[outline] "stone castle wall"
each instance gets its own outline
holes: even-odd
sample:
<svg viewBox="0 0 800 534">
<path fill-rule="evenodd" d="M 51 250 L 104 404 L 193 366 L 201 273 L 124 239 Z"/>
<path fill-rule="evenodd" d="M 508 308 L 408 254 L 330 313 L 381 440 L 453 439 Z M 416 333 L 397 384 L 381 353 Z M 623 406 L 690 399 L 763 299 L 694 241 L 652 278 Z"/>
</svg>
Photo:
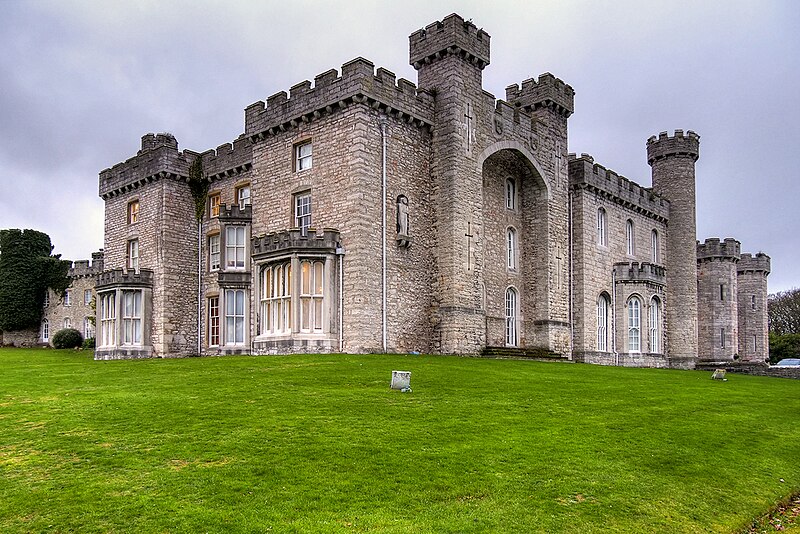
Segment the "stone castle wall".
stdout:
<svg viewBox="0 0 800 534">
<path fill-rule="evenodd" d="M 744 362 L 761 362 L 767 360 L 769 354 L 767 286 L 767 278 L 771 268 L 769 255 L 761 253 L 755 254 L 743 253 L 737 266 L 739 350 L 739 357 Z"/>
</svg>

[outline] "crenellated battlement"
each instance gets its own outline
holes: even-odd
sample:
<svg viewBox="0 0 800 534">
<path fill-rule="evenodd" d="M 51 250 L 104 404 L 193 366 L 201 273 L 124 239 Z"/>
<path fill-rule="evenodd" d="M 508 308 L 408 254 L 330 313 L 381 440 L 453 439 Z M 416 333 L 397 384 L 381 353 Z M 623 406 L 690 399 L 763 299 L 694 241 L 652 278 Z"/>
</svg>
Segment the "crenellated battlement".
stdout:
<svg viewBox="0 0 800 534">
<path fill-rule="evenodd" d="M 614 264 L 614 271 L 617 282 L 646 282 L 662 286 L 666 284 L 666 271 L 663 266 L 647 262 L 619 262 Z"/>
<path fill-rule="evenodd" d="M 750 273 L 758 273 L 769 274 L 771 271 L 771 257 L 764 253 L 760 252 L 754 255 L 750 253 L 742 253 L 737 267 L 737 271 L 739 274 Z"/>
<path fill-rule="evenodd" d="M 579 158 L 574 154 L 569 154 L 568 168 L 571 188 L 586 188 L 606 196 L 618 204 L 642 213 L 648 216 L 664 222 L 669 219 L 670 202 L 654 193 L 652 189 L 644 187 L 618 174 L 614 171 L 594 162 L 594 158 L 590 154 L 583 153 Z"/>
<path fill-rule="evenodd" d="M 666 131 L 660 133 L 658 137 L 652 135 L 647 141 L 647 150 L 648 164 L 652 165 L 656 161 L 668 157 L 688 157 L 695 161 L 699 158 L 699 142 L 700 136 L 690 129 L 684 134 L 683 130 L 676 129 L 673 136 L 669 136 Z"/>
<path fill-rule="evenodd" d="M 96 289 L 100 291 L 105 288 L 125 286 L 128 287 L 152 287 L 154 278 L 152 270 L 146 269 L 140 269 L 139 273 L 132 270 L 124 271 L 122 268 L 101 272 L 97 277 Z"/>
<path fill-rule="evenodd" d="M 311 228 L 305 233 L 298 229 L 291 229 L 273 233 L 255 236 L 251 239 L 253 259 L 258 260 L 272 255 L 298 251 L 334 253 L 339 245 L 339 230 L 325 228 L 318 230 Z"/>
<path fill-rule="evenodd" d="M 234 222 L 249 222 L 252 218 L 252 205 L 247 205 L 242 209 L 237 203 L 229 206 L 224 203 L 220 205 L 220 210 L 218 218 L 221 223 Z"/>
<path fill-rule="evenodd" d="M 228 143 L 218 146 L 216 150 L 210 150 L 202 154 L 203 158 L 203 167 L 204 173 L 210 181 L 246 172 L 252 168 L 252 142 L 243 133 L 232 143 Z"/>
<path fill-rule="evenodd" d="M 253 142 L 270 135 L 274 135 L 292 128 L 303 122 L 308 122 L 333 113 L 352 104 L 364 104 L 398 119 L 420 127 L 430 127 L 433 123 L 433 96 L 425 90 L 418 90 L 415 84 L 405 79 L 396 80 L 395 74 L 384 68 L 375 69 L 374 63 L 360 57 L 342 65 L 340 75 L 333 69 L 316 76 L 313 87 L 308 79 L 293 86 L 288 95 L 284 90 L 269 97 L 266 102 L 258 101 L 245 108 L 245 135 Z"/>
<path fill-rule="evenodd" d="M 71 278 L 93 277 L 99 274 L 103 269 L 103 251 L 101 250 L 92 254 L 92 261 L 88 260 L 79 260 L 72 262 L 67 275 Z"/>
<path fill-rule="evenodd" d="M 482 70 L 490 63 L 490 36 L 483 29 L 479 29 L 469 20 L 465 21 L 462 17 L 454 13 L 411 34 L 409 38 L 410 51 L 409 56 L 409 62 L 418 71 L 424 64 L 428 64 L 448 55 L 457 55 Z"/>
<path fill-rule="evenodd" d="M 178 143 L 171 134 L 160 134 L 156 135 L 151 133 L 142 137 L 142 147 L 135 156 L 100 172 L 99 187 L 99 194 L 104 200 L 130 190 L 141 185 L 163 178 L 181 179 L 185 180 L 188 175 L 188 169 L 191 160 L 186 153 L 178 151 Z"/>
<path fill-rule="evenodd" d="M 550 73 L 542 73 L 537 80 L 532 78 L 523 81 L 521 85 L 515 84 L 509 85 L 506 89 L 506 99 L 509 103 L 518 106 L 527 111 L 534 110 L 544 107 L 550 108 L 563 117 L 568 117 L 574 112 L 574 91 L 572 87 Z"/>
<path fill-rule="evenodd" d="M 732 238 L 726 238 L 722 241 L 718 238 L 708 238 L 703 243 L 697 242 L 697 262 L 715 261 L 729 261 L 738 262 L 740 259 L 740 242 Z"/>
</svg>

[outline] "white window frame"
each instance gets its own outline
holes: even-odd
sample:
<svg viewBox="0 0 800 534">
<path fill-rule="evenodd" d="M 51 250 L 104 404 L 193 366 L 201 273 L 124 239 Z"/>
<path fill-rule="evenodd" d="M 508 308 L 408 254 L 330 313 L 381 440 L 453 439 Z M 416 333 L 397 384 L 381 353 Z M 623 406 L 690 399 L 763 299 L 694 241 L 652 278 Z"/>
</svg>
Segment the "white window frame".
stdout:
<svg viewBox="0 0 800 534">
<path fill-rule="evenodd" d="M 517 248 L 518 250 L 516 231 L 512 226 L 507 229 L 507 237 L 506 241 L 507 247 L 507 268 L 510 270 L 517 270 Z"/>
<path fill-rule="evenodd" d="M 139 271 L 139 262 L 140 258 L 139 249 L 139 242 L 138 238 L 136 239 L 131 239 L 127 241 L 126 252 L 126 261 L 127 269 L 131 269 L 137 272 Z"/>
<path fill-rule="evenodd" d="M 630 256 L 635 256 L 635 230 L 633 221 L 629 218 L 626 222 L 626 233 L 627 255 Z"/>
<path fill-rule="evenodd" d="M 262 268 L 260 274 L 260 334 L 273 335 L 284 335 L 292 332 L 292 281 L 291 262 L 286 261 L 267 265 Z"/>
<path fill-rule="evenodd" d="M 505 190 L 506 194 L 506 208 L 510 210 L 516 210 L 517 203 L 517 199 L 516 182 L 513 178 L 507 178 Z"/>
<path fill-rule="evenodd" d="M 606 229 L 607 225 L 606 210 L 602 207 L 597 210 L 597 244 L 604 247 L 607 246 L 607 236 Z"/>
<path fill-rule="evenodd" d="M 90 317 L 84 317 L 84 325 L 83 330 L 84 339 L 93 338 L 95 337 L 94 326 L 91 322 Z"/>
<path fill-rule="evenodd" d="M 221 326 L 220 322 L 219 295 L 208 297 L 208 345 L 211 347 L 219 347 L 221 339 L 221 334 L 220 330 Z"/>
<path fill-rule="evenodd" d="M 66 329 L 71 329 L 72 327 L 71 322 L 71 318 L 67 317 L 66 316 L 63 320 L 63 328 Z"/>
<path fill-rule="evenodd" d="M 139 222 L 140 203 L 138 199 L 129 202 L 127 206 L 127 224 L 135 224 Z"/>
<path fill-rule="evenodd" d="M 49 343 L 49 320 L 45 318 L 45 319 L 42 320 L 41 327 L 41 338 L 44 343 Z"/>
<path fill-rule="evenodd" d="M 62 304 L 66 307 L 70 307 L 71 305 L 71 289 L 67 289 L 65 292 L 64 297 L 64 304 Z"/>
<path fill-rule="evenodd" d="M 628 352 L 637 353 L 641 352 L 641 300 L 636 296 L 631 296 L 628 301 Z"/>
<path fill-rule="evenodd" d="M 653 264 L 660 264 L 661 260 L 660 251 L 660 237 L 658 231 L 654 228 L 651 233 L 652 260 Z"/>
<path fill-rule="evenodd" d="M 519 344 L 518 325 L 519 307 L 519 300 L 518 293 L 515 288 L 511 287 L 506 289 L 505 302 L 505 317 L 506 321 L 505 328 L 505 344 L 509 347 L 517 347 Z"/>
<path fill-rule="evenodd" d="M 312 168 L 313 164 L 313 153 L 312 142 L 309 140 L 295 145 L 295 171 L 298 172 L 307 170 Z"/>
<path fill-rule="evenodd" d="M 301 276 L 299 301 L 300 307 L 300 331 L 318 333 L 323 331 L 325 310 L 324 305 L 325 270 L 324 261 L 318 260 L 305 259 L 300 261 L 300 272 Z"/>
<path fill-rule="evenodd" d="M 661 316 L 662 316 L 660 300 L 654 296 L 650 303 L 649 317 L 650 337 L 650 353 L 660 354 L 662 352 L 661 343 Z"/>
<path fill-rule="evenodd" d="M 98 345 L 104 347 L 115 346 L 116 340 L 116 292 L 100 293 L 101 338 Z"/>
<path fill-rule="evenodd" d="M 238 225 L 234 226 L 233 225 L 225 227 L 225 233 L 226 237 L 225 242 L 225 270 L 230 271 L 240 271 L 245 270 L 246 262 L 246 227 Z"/>
<path fill-rule="evenodd" d="M 85 290 L 84 291 L 84 305 L 88 306 L 89 305 L 91 304 L 92 295 L 92 291 L 91 289 L 87 289 Z"/>
<path fill-rule="evenodd" d="M 219 217 L 220 212 L 221 198 L 221 193 L 215 193 L 210 195 L 209 196 L 209 217 L 214 218 Z"/>
<path fill-rule="evenodd" d="M 246 313 L 245 298 L 245 294 L 244 290 L 238 289 L 226 289 L 224 293 L 225 317 L 225 323 L 224 334 L 226 346 L 243 346 L 245 342 Z"/>
<path fill-rule="evenodd" d="M 142 329 L 142 312 L 143 292 L 140 290 L 130 290 L 126 289 L 121 291 L 122 301 L 122 346 L 141 346 L 143 334 Z"/>
<path fill-rule="evenodd" d="M 244 184 L 236 189 L 237 202 L 239 206 L 240 210 L 244 210 L 246 205 L 251 205 L 251 184 Z"/>
<path fill-rule="evenodd" d="M 601 352 L 608 352 L 608 333 L 609 307 L 610 307 L 608 298 L 603 294 L 601 294 L 598 299 L 597 304 L 597 350 Z"/>
<path fill-rule="evenodd" d="M 43 305 L 45 308 L 49 306 L 50 304 L 50 294 L 49 296 L 50 290 L 48 289 L 46 289 L 45 294 Z"/>
<path fill-rule="evenodd" d="M 212 272 L 220 270 L 220 233 L 209 235 L 208 240 L 209 262 L 209 271 Z"/>
<path fill-rule="evenodd" d="M 312 199 L 310 191 L 294 194 L 294 227 L 300 229 L 302 234 L 305 235 L 312 224 Z"/>
</svg>

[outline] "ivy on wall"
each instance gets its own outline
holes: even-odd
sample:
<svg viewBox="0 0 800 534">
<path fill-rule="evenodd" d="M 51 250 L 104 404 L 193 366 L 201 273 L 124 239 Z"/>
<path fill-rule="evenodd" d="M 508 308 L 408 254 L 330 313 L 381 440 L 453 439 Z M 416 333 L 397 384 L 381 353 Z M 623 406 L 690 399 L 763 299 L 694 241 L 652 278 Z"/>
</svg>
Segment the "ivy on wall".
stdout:
<svg viewBox="0 0 800 534">
<path fill-rule="evenodd" d="M 189 180 L 188 184 L 195 204 L 195 215 L 198 222 L 201 221 L 205 212 L 209 183 L 205 178 L 203 174 L 202 155 L 197 155 L 193 161 L 189 169 Z"/>
<path fill-rule="evenodd" d="M 0 330 L 12 331 L 38 327 L 42 317 L 44 300 L 48 286 L 62 297 L 70 284 L 68 276 L 70 261 L 60 260 L 60 255 L 52 255 L 53 246 L 47 234 L 34 230 L 5 229 L 0 231 Z"/>
</svg>

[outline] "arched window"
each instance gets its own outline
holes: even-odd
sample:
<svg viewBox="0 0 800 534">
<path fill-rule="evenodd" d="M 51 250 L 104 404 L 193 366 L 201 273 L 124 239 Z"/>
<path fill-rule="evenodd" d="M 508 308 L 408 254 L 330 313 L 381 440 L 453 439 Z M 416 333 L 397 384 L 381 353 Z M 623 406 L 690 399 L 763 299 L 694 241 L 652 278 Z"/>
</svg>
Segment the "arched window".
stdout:
<svg viewBox="0 0 800 534">
<path fill-rule="evenodd" d="M 641 352 L 641 301 L 636 297 L 631 297 L 628 302 L 628 352 Z"/>
<path fill-rule="evenodd" d="M 660 264 L 660 244 L 659 235 L 657 230 L 653 229 L 651 233 L 652 262 L 656 264 Z"/>
<path fill-rule="evenodd" d="M 507 265 L 508 269 L 516 269 L 517 265 L 517 244 L 516 231 L 512 228 L 507 229 Z"/>
<path fill-rule="evenodd" d="M 606 219 L 606 212 L 604 208 L 599 208 L 597 214 L 597 244 L 601 246 L 607 246 Z"/>
<path fill-rule="evenodd" d="M 323 328 L 324 266 L 323 261 L 316 261 L 304 260 L 300 262 L 301 272 L 300 316 L 300 330 L 304 332 L 321 332 Z"/>
<path fill-rule="evenodd" d="M 597 305 L 597 350 L 603 352 L 608 351 L 608 330 L 609 308 L 609 303 L 608 298 L 604 293 L 598 298 Z"/>
<path fill-rule="evenodd" d="M 660 326 L 661 320 L 660 300 L 654 296 L 650 304 L 649 322 L 650 332 L 650 351 L 653 353 L 662 353 L 661 344 L 661 330 Z"/>
<path fill-rule="evenodd" d="M 83 324 L 84 332 L 84 338 L 86 339 L 95 337 L 94 326 L 92 322 L 90 317 L 84 317 L 84 326 Z"/>
<path fill-rule="evenodd" d="M 628 219 L 626 223 L 626 232 L 627 254 L 633 256 L 635 253 L 634 225 L 632 220 Z"/>
<path fill-rule="evenodd" d="M 43 342 L 48 343 L 49 341 L 49 323 L 48 319 L 43 319 L 42 323 L 41 324 L 41 337 Z"/>
<path fill-rule="evenodd" d="M 514 347 L 518 346 L 517 320 L 518 314 L 518 296 L 516 290 L 513 288 L 507 288 L 505 299 L 506 309 L 506 345 Z"/>
<path fill-rule="evenodd" d="M 516 192 L 516 183 L 514 179 L 508 178 L 506 181 L 506 208 L 511 210 L 515 210 L 517 205 Z"/>
</svg>

